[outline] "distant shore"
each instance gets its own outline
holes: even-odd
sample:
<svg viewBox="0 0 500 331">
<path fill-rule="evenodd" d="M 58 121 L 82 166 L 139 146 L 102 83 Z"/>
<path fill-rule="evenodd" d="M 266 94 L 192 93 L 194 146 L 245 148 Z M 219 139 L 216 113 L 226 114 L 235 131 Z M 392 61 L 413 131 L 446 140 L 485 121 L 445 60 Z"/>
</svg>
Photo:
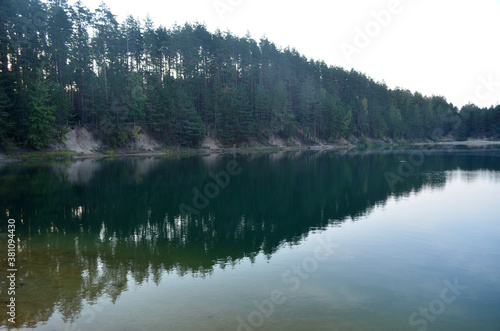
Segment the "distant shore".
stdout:
<svg viewBox="0 0 500 331">
<path fill-rule="evenodd" d="M 432 142 L 416 143 L 412 143 L 412 145 L 416 146 L 437 145 L 461 146 L 478 147 L 496 145 L 500 145 L 500 141 L 489 140 L 471 139 L 472 140 L 462 141 L 452 141 Z"/>
</svg>

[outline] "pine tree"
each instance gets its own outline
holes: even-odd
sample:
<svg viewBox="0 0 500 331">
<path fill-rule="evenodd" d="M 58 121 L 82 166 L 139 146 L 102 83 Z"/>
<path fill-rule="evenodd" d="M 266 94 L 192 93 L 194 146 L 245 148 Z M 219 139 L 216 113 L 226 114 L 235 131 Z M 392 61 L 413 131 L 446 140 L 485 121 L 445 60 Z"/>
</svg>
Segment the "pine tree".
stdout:
<svg viewBox="0 0 500 331">
<path fill-rule="evenodd" d="M 184 146 L 195 147 L 199 146 L 205 134 L 203 123 L 199 115 L 194 108 L 187 95 L 180 89 L 176 91 L 176 131 L 176 139 L 180 145 Z"/>
<path fill-rule="evenodd" d="M 4 145 L 5 138 L 9 132 L 13 127 L 11 122 L 9 116 L 12 106 L 12 104 L 4 88 L 0 85 L 0 145 Z"/>
<path fill-rule="evenodd" d="M 92 51 L 90 43 L 89 30 L 92 24 L 93 19 L 93 15 L 88 8 L 83 5 L 81 1 L 77 1 L 71 11 L 71 18 L 74 27 L 71 38 L 68 70 L 71 76 L 70 80 L 75 83 L 75 87 L 72 91 L 76 115 L 81 119 L 81 123 L 84 124 L 95 122 L 89 115 L 92 113 L 93 104 L 95 92 L 93 92 L 95 87 L 92 83 L 95 79 L 95 75 L 92 69 Z"/>
<path fill-rule="evenodd" d="M 55 135 L 55 131 L 54 129 L 56 117 L 55 116 L 55 108 L 52 104 L 50 96 L 51 88 L 48 82 L 44 78 L 41 72 L 39 70 L 36 81 L 32 84 L 30 84 L 30 88 L 28 91 L 28 118 L 26 128 L 26 142 L 35 149 L 39 149 L 47 145 Z"/>
<path fill-rule="evenodd" d="M 50 62 L 49 66 L 52 75 L 54 75 L 54 81 L 56 81 L 64 87 L 67 83 L 68 77 L 66 73 L 66 68 L 68 64 L 70 39 L 72 34 L 73 21 L 71 19 L 68 6 L 65 0 L 63 1 L 56 0 L 50 3 L 48 11 L 47 34 L 48 39 L 47 52 L 49 54 Z"/>
</svg>

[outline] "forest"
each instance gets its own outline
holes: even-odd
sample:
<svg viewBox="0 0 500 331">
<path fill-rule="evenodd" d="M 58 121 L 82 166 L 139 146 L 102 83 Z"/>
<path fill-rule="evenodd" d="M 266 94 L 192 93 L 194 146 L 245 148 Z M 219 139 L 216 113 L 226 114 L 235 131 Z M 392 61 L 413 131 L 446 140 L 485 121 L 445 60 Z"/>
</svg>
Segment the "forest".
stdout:
<svg viewBox="0 0 500 331">
<path fill-rule="evenodd" d="M 496 138 L 500 133 L 500 105 L 483 108 L 470 104 L 459 109 L 441 96 L 427 96 L 401 88 L 391 89 L 383 82 L 377 82 L 364 74 L 306 58 L 293 48 L 281 48 L 265 37 L 257 41 L 248 36 L 238 37 L 229 32 L 209 32 L 204 24 L 196 23 L 167 27 L 155 25 L 149 17 L 142 20 L 129 16 L 121 23 L 104 3 L 93 12 L 80 1 L 70 6 L 66 0 L 0 0 L 0 149 L 19 145 L 39 150 L 63 138 L 69 127 L 84 126 L 92 129 L 101 140 L 113 147 L 123 147 L 139 129 L 146 131 L 165 145 L 199 147 L 207 134 L 225 145 L 265 143 L 271 137 L 280 137 L 289 141 L 295 137 L 302 137 L 314 142 L 333 142 L 348 137 L 414 141 L 449 137 L 462 140 L 472 137 Z"/>
</svg>

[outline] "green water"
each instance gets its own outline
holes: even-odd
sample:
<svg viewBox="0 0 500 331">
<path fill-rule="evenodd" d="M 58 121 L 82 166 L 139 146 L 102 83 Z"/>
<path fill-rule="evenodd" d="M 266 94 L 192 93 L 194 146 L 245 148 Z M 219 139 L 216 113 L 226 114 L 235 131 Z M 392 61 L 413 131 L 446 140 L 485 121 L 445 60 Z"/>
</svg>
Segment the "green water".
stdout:
<svg viewBox="0 0 500 331">
<path fill-rule="evenodd" d="M 492 149 L 412 152 L 320 153 L 306 152 L 270 154 L 253 157 L 237 155 L 168 159 L 85 160 L 65 165 L 0 165 L 0 232 L 1 280 L 6 279 L 7 238 L 5 233 L 8 218 L 16 219 L 17 251 L 16 325 L 9 324 L 4 306 L 0 311 L 0 328 L 36 328 L 40 330 L 490 330 L 500 330 L 500 151 Z M 0 303 L 8 302 L 5 280 L 1 282 Z"/>
</svg>

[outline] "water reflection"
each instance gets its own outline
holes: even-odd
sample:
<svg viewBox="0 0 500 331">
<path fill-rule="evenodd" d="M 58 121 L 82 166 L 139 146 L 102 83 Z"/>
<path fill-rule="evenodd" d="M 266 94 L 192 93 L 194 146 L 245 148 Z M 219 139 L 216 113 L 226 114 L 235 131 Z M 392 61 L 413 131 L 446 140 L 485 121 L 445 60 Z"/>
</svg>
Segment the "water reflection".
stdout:
<svg viewBox="0 0 500 331">
<path fill-rule="evenodd" d="M 80 315 L 84 302 L 95 302 L 105 294 L 113 302 L 128 289 L 128 278 L 132 277 L 137 285 L 151 279 L 158 284 L 165 273 L 203 277 L 211 275 L 216 266 L 227 267 L 236 266 L 244 258 L 254 259 L 260 253 L 270 256 L 285 244 L 296 244 L 314 229 L 320 229 L 365 215 L 376 205 L 383 205 L 391 195 L 399 199 L 426 188 L 443 188 L 458 169 L 471 181 L 475 180 L 477 170 L 500 171 L 497 152 L 475 152 L 441 152 L 428 154 L 421 166 L 391 189 L 384 174 L 388 171 L 397 174 L 403 158 L 409 154 L 389 153 L 287 153 L 235 158 L 243 170 L 197 215 L 181 215 L 178 205 L 193 201 L 193 188 L 200 189 L 213 179 L 207 174 L 224 169 L 233 156 L 224 156 L 205 158 L 172 159 L 84 160 L 65 166 L 5 166 L 0 169 L 0 210 L 8 209 L 11 217 L 17 220 L 17 234 L 19 238 L 18 307 L 17 326 L 32 326 L 48 320 L 57 310 L 70 323 Z M 5 256 L 5 245 L 0 246 L 0 255 Z M 6 293 L 2 291 L 0 300 L 7 300 Z M 3 270 L 0 278 L 6 279 Z"/>
</svg>

